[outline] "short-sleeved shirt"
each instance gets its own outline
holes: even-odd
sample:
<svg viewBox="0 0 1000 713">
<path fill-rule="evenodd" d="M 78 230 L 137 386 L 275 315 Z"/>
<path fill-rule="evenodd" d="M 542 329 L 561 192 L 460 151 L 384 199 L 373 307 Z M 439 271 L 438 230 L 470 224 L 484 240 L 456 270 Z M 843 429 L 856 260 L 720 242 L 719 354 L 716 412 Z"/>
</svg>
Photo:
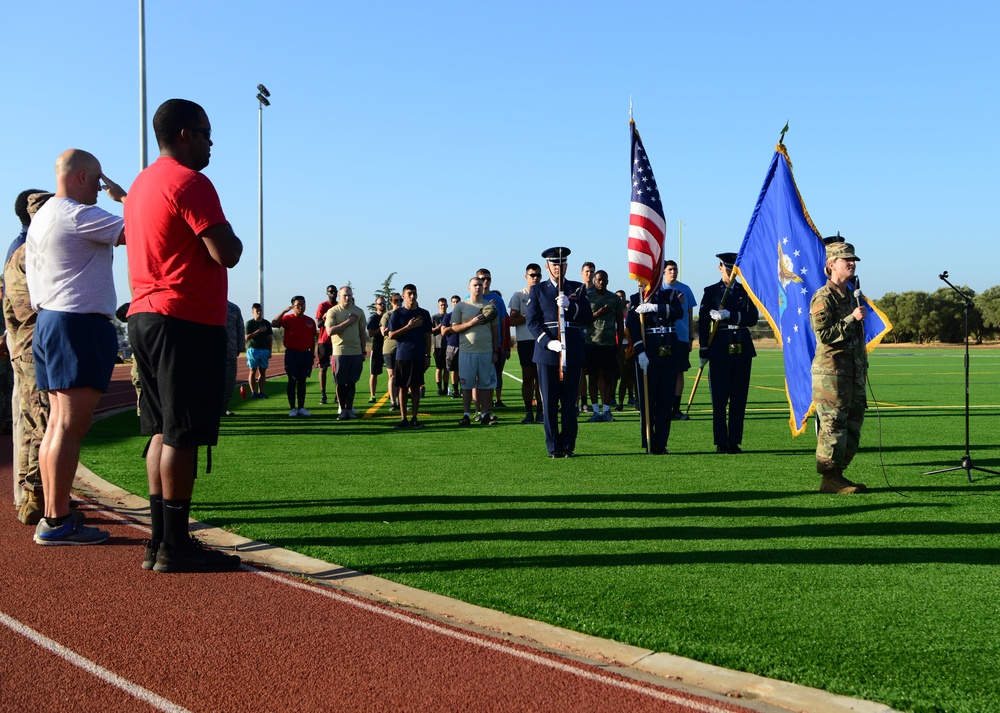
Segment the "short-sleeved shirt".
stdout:
<svg viewBox="0 0 1000 713">
<path fill-rule="evenodd" d="M 390 331 L 395 331 L 403 328 L 413 317 L 423 317 L 423 324 L 418 328 L 412 329 L 397 337 L 396 342 L 397 346 L 395 354 L 396 360 L 418 360 L 422 361 L 427 357 L 426 344 L 426 335 L 430 333 L 432 328 L 432 321 L 429 312 L 421 307 L 411 310 L 404 307 L 398 307 L 392 312 L 388 325 Z"/>
<path fill-rule="evenodd" d="M 298 316 L 289 311 L 281 319 L 281 326 L 284 330 L 283 342 L 286 350 L 303 351 L 312 351 L 314 347 L 317 333 L 315 320 L 304 314 Z"/>
<path fill-rule="evenodd" d="M 683 304 L 685 309 L 685 314 L 683 318 L 676 321 L 674 324 L 679 342 L 690 342 L 691 340 L 689 329 L 689 318 L 691 314 L 691 310 L 697 309 L 698 303 L 693 291 L 688 285 L 676 281 L 673 285 L 663 284 L 660 289 L 673 289 L 681 292 L 684 296 Z"/>
<path fill-rule="evenodd" d="M 530 288 L 525 287 L 521 290 L 514 292 L 510 299 L 509 306 L 510 313 L 516 309 L 521 317 L 526 316 L 528 305 L 530 301 L 529 294 Z M 515 337 L 516 341 L 534 341 L 526 322 L 515 326 Z"/>
<path fill-rule="evenodd" d="M 113 250 L 122 232 L 124 222 L 122 218 L 111 214 L 95 205 L 85 205 L 66 197 L 53 197 L 35 213 L 27 234 L 25 257 L 27 285 L 34 311 L 48 310 L 81 314 L 100 314 L 110 318 L 114 315 L 117 305 L 112 272 Z"/>
<path fill-rule="evenodd" d="M 358 317 L 357 323 L 337 334 L 328 336 L 332 346 L 332 354 L 337 356 L 358 355 L 362 354 L 360 333 L 366 320 L 364 311 L 352 303 L 345 307 L 338 304 L 327 310 L 325 317 L 325 330 L 345 322 L 352 313 Z"/>
<path fill-rule="evenodd" d="M 453 347 L 457 349 L 459 345 L 459 335 L 455 333 L 450 333 L 445 338 L 445 347 Z M 452 316 L 450 312 L 444 315 L 442 321 L 442 328 L 451 326 L 452 323 L 451 318 Z"/>
<path fill-rule="evenodd" d="M 435 350 L 445 347 L 444 341 L 445 339 L 439 330 L 438 332 L 433 334 L 432 339 L 432 345 Z M 432 315 L 432 327 L 440 327 L 444 318 L 448 314 L 435 313 L 437 314 Z"/>
<path fill-rule="evenodd" d="M 331 337 L 328 333 L 326 327 L 326 314 L 337 304 L 330 301 L 326 300 L 319 305 L 316 312 L 315 317 L 316 322 L 319 327 L 318 343 L 322 344 L 331 342 Z"/>
<path fill-rule="evenodd" d="M 252 333 L 265 326 L 265 332 L 246 340 L 246 347 L 249 348 L 271 350 L 271 337 L 273 330 L 269 321 L 263 319 L 259 320 L 252 319 L 247 321 L 244 334 Z"/>
<path fill-rule="evenodd" d="M 371 351 L 373 356 L 382 354 L 382 350 L 384 339 L 381 333 L 380 326 L 381 315 L 376 312 L 369 317 L 366 327 L 367 328 Z M 375 336 L 370 335 L 374 329 Z"/>
<path fill-rule="evenodd" d="M 607 305 L 611 308 L 609 312 L 599 317 L 595 317 L 592 324 L 585 329 L 585 345 L 596 346 L 614 346 L 617 341 L 617 325 L 622 306 L 620 298 L 613 292 L 606 290 L 602 294 L 592 287 L 586 294 L 594 312 Z"/>
<path fill-rule="evenodd" d="M 228 270 L 213 259 L 200 235 L 210 227 L 227 222 L 214 186 L 205 175 L 184 166 L 172 157 L 162 156 L 140 173 L 131 186 L 124 210 L 130 280 L 133 292 L 129 315 L 151 312 L 204 324 L 225 326 L 227 313 Z"/>
<path fill-rule="evenodd" d="M 397 342 L 385 336 L 384 337 L 382 350 L 384 355 L 387 354 L 395 354 L 397 346 Z M 383 328 L 388 328 L 389 322 L 392 312 L 388 311 L 381 316 L 379 324 L 380 330 Z"/>
<path fill-rule="evenodd" d="M 494 350 L 492 336 L 493 323 L 483 323 L 475 326 L 468 330 L 459 333 L 459 351 L 467 353 L 490 353 Z M 451 325 L 456 326 L 462 324 L 472 319 L 481 312 L 486 305 L 483 301 L 475 303 L 467 301 L 461 301 L 456 304 L 451 313 Z"/>
</svg>

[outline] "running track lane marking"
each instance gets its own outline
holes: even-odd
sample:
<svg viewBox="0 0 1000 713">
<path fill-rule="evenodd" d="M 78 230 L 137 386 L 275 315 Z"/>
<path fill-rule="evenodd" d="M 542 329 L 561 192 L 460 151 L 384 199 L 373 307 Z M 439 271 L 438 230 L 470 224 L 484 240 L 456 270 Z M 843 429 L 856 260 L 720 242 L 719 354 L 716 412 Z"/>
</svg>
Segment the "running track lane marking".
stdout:
<svg viewBox="0 0 1000 713">
<path fill-rule="evenodd" d="M 128 680 L 89 660 L 0 611 L 0 622 L 12 630 L 44 649 L 60 657 L 88 673 L 125 692 L 159 710 L 169 713 L 191 713 L 187 709 L 168 700 L 139 685 Z"/>
<path fill-rule="evenodd" d="M 731 713 L 731 709 L 699 702 L 685 697 L 585 670 L 518 649 L 495 641 L 485 640 L 406 614 L 344 595 L 315 584 L 308 584 L 289 579 L 285 576 L 263 571 L 244 562 L 241 569 L 272 580 L 284 585 L 293 587 L 349 605 L 371 613 L 389 618 L 467 643 L 518 658 L 595 682 L 620 688 L 677 705 L 682 705 L 698 713 Z M 150 529 L 111 510 L 100 507 L 99 512 L 148 533 Z M 183 712 L 184 708 L 174 707 L 165 710 Z M 76 656 L 57 643 L 51 643 L 70 654 Z"/>
</svg>

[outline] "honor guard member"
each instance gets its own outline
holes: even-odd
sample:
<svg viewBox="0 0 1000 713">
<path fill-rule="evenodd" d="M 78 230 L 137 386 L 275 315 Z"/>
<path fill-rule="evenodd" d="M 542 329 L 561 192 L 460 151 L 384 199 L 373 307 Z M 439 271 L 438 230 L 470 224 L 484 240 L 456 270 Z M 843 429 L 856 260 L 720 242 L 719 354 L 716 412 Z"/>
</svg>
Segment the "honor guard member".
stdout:
<svg viewBox="0 0 1000 713">
<path fill-rule="evenodd" d="M 848 281 L 855 277 L 857 257 L 852 244 L 844 242 L 838 233 L 837 238 L 827 238 L 825 270 L 828 282 L 815 292 L 810 303 L 810 322 L 816 338 L 816 351 L 812 366 L 813 399 L 819 421 L 816 454 L 817 471 L 821 476 L 820 493 L 853 494 L 867 491 L 866 485 L 848 480 L 843 474 L 857 452 L 866 406 L 865 388 L 868 363 L 863 324 L 867 309 L 854 294 Z"/>
<path fill-rule="evenodd" d="M 569 248 L 555 247 L 542 252 L 549 278 L 530 288 L 526 314 L 528 328 L 535 341 L 533 361 L 537 366 L 539 385 L 543 407 L 543 422 L 547 449 L 550 458 L 573 457 L 578 428 L 576 403 L 584 358 L 583 334 L 581 328 L 593 321 L 592 310 L 583 283 L 563 279 Z M 563 345 L 560 339 L 560 311 L 562 311 L 565 331 L 562 335 L 566 354 L 564 374 L 560 374 Z"/>
<path fill-rule="evenodd" d="M 626 323 L 635 354 L 637 389 L 639 400 L 642 446 L 652 455 L 666 455 L 674 401 L 674 395 L 682 347 L 674 326 L 677 320 L 688 318 L 683 293 L 668 288 L 656 291 L 647 302 L 642 302 L 639 292 L 630 297 Z M 648 431 L 651 438 L 647 441 L 647 416 L 651 419 Z M 646 404 L 647 393 L 649 402 L 648 408 Z"/>
<path fill-rule="evenodd" d="M 759 319 L 758 310 L 741 284 L 731 280 L 737 253 L 721 253 L 716 256 L 719 260 L 720 282 L 705 288 L 699 312 L 700 365 L 710 365 L 709 379 L 713 411 L 713 430 L 716 453 L 740 454 L 753 357 L 756 353 L 749 330 Z M 714 339 L 711 334 L 713 323 L 715 327 Z"/>
</svg>

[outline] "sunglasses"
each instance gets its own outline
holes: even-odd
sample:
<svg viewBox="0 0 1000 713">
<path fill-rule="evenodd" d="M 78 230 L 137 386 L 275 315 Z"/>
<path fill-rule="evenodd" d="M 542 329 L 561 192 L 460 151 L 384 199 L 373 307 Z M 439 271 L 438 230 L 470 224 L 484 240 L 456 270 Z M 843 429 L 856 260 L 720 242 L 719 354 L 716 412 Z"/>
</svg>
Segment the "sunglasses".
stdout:
<svg viewBox="0 0 1000 713">
<path fill-rule="evenodd" d="M 542 276 L 540 273 L 528 273 L 527 275 L 529 278 L 538 279 Z"/>
</svg>

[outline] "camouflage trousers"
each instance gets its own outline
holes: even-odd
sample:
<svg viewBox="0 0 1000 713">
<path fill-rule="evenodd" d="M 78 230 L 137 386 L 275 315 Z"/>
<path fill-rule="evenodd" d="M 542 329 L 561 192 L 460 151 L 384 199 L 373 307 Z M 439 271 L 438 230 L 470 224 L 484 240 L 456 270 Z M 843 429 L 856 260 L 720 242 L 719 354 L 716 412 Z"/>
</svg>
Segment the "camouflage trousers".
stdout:
<svg viewBox="0 0 1000 713">
<path fill-rule="evenodd" d="M 19 452 L 19 461 L 16 465 L 22 490 L 41 492 L 42 484 L 39 463 L 39 449 L 47 426 L 49 414 L 49 401 L 47 392 L 38 391 L 36 384 L 34 361 L 18 358 L 13 361 L 19 388 L 19 404 L 24 423 Z"/>
<path fill-rule="evenodd" d="M 827 374 L 813 374 L 813 397 L 819 422 L 816 453 L 817 472 L 823 475 L 840 475 L 848 466 L 858 450 L 861 430 L 867 405 L 864 379 Z"/>
</svg>

